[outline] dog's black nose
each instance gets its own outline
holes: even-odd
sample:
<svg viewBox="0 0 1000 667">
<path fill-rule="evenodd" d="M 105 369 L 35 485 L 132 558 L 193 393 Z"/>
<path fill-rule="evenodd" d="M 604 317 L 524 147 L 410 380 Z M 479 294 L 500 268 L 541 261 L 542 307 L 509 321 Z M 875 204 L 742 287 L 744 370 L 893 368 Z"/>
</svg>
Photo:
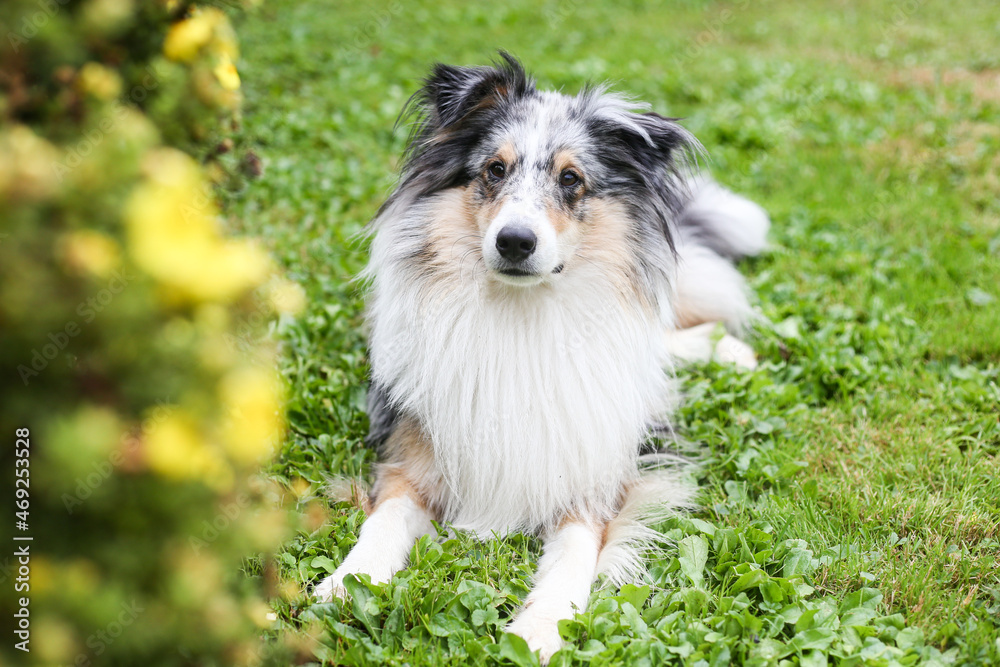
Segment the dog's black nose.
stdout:
<svg viewBox="0 0 1000 667">
<path fill-rule="evenodd" d="M 512 262 L 520 262 L 532 254 L 536 246 L 536 236 L 529 228 L 518 226 L 508 225 L 501 229 L 497 236 L 496 247 L 502 257 Z"/>
</svg>

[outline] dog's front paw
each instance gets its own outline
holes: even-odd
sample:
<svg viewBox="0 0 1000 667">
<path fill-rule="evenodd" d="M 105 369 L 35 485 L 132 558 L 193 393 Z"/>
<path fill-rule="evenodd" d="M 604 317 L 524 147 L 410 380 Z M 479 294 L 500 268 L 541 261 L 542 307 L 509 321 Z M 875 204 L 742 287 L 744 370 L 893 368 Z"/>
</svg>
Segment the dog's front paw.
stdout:
<svg viewBox="0 0 1000 667">
<path fill-rule="evenodd" d="M 558 619 L 552 618 L 539 617 L 528 612 L 524 612 L 506 627 L 505 631 L 523 637 L 531 650 L 539 652 L 541 664 L 547 664 L 553 655 L 563 647 L 563 642 L 558 629 Z"/>
<path fill-rule="evenodd" d="M 716 359 L 724 363 L 731 363 L 743 368 L 751 370 L 756 368 L 758 364 L 755 353 L 751 347 L 742 341 L 726 333 L 717 344 L 715 350 Z"/>
<path fill-rule="evenodd" d="M 334 597 L 342 599 L 346 598 L 347 592 L 343 585 L 343 579 L 344 575 L 338 571 L 320 582 L 313 590 L 313 596 L 316 601 L 322 603 L 331 603 Z"/>
</svg>

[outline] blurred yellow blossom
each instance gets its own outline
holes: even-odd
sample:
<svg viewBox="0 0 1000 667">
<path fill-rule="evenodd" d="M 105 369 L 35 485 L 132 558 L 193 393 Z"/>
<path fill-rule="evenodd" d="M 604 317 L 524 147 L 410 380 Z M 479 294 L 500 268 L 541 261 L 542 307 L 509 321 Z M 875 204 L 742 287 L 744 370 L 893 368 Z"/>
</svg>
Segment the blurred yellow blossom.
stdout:
<svg viewBox="0 0 1000 667">
<path fill-rule="evenodd" d="M 304 290 L 299 284 L 292 281 L 282 279 L 276 282 L 273 286 L 270 292 L 269 297 L 270 302 L 275 311 L 284 314 L 295 315 L 300 313 L 306 308 L 306 295 Z"/>
<path fill-rule="evenodd" d="M 189 18 L 179 21 L 170 28 L 164 42 L 164 55 L 171 60 L 182 62 L 191 62 L 196 58 L 200 50 L 211 40 L 216 20 L 213 12 L 200 11 L 195 13 Z"/>
<path fill-rule="evenodd" d="M 107 460 L 116 447 L 125 425 L 115 411 L 108 407 L 80 402 L 80 406 L 70 414 L 63 416 L 54 423 L 47 449 L 47 453 L 51 461 L 59 465 L 61 473 L 69 477 L 89 473 L 95 461 L 99 462 Z"/>
<path fill-rule="evenodd" d="M 167 583 L 167 587 L 175 603 L 183 608 L 201 608 L 210 600 L 218 595 L 220 585 L 225 579 L 223 567 L 209 549 L 191 549 L 177 546 L 169 554 L 170 560 L 175 566 Z M 232 525 L 224 515 L 218 526 L 209 526 L 207 532 L 203 531 L 200 538 L 209 544 L 217 538 L 219 533 Z"/>
<path fill-rule="evenodd" d="M 240 85 L 240 78 L 237 70 L 229 55 L 223 54 L 219 59 L 219 61 L 213 71 L 217 79 L 222 87 L 227 90 L 232 91 L 239 89 Z"/>
<path fill-rule="evenodd" d="M 74 635 L 73 627 L 64 621 L 56 614 L 44 614 L 34 620 L 33 631 L 39 636 L 44 636 L 46 641 L 37 643 L 37 658 L 40 663 L 53 665 L 70 663 L 77 649 L 79 638 Z M 34 589 L 34 563 L 32 563 L 32 586 Z"/>
<path fill-rule="evenodd" d="M 164 44 L 164 54 L 168 59 L 181 62 L 191 62 L 196 58 L 200 50 L 211 40 L 212 26 L 204 15 L 197 15 L 191 18 L 183 20 L 173 25 L 168 32 Z"/>
<path fill-rule="evenodd" d="M 106 101 L 116 98 L 121 94 L 122 82 L 117 72 L 95 62 L 90 62 L 83 66 L 79 74 L 79 81 L 80 89 L 85 93 Z"/>
<path fill-rule="evenodd" d="M 29 128 L 23 125 L 15 125 L 0 133 L 0 202 L 4 199 L 41 200 L 54 193 L 59 180 L 55 178 L 54 166 L 58 164 L 59 152 L 52 144 L 37 135 Z"/>
<path fill-rule="evenodd" d="M 198 479 L 215 488 L 225 488 L 232 484 L 232 472 L 220 455 L 210 443 L 204 440 L 194 420 L 175 411 L 166 415 L 145 437 L 145 453 L 149 468 L 171 479 Z"/>
<path fill-rule="evenodd" d="M 174 24 L 169 30 L 164 43 L 164 55 L 169 59 L 180 62 L 190 63 L 194 61 L 202 50 L 207 47 L 211 52 L 228 58 L 230 63 L 238 57 L 237 41 L 231 25 L 223 12 L 215 8 L 195 8 L 189 17 Z"/>
<path fill-rule="evenodd" d="M 223 441 L 230 456 L 240 463 L 257 463 L 270 454 L 283 433 L 284 423 L 281 415 L 283 398 L 278 379 L 273 371 L 258 367 L 243 367 L 230 372 L 220 382 L 219 392 L 222 404 L 228 413 L 228 420 L 224 428 Z"/>
<path fill-rule="evenodd" d="M 69 268 L 78 273 L 88 273 L 101 277 L 107 277 L 120 263 L 120 249 L 118 244 L 114 239 L 103 233 L 92 230 L 82 230 L 63 235 L 58 242 L 59 253 L 64 264 Z"/>
<path fill-rule="evenodd" d="M 139 267 L 158 280 L 180 291 L 184 296 L 198 300 L 229 300 L 262 281 L 270 269 L 269 257 L 257 245 L 249 241 L 224 239 L 218 232 L 216 219 L 217 211 L 196 163 L 183 153 L 170 149 L 153 151 L 147 162 L 150 177 L 135 189 L 126 207 L 125 215 L 129 236 L 129 248 Z"/>
<path fill-rule="evenodd" d="M 295 495 L 297 499 L 301 501 L 304 498 L 311 495 L 312 489 L 311 483 L 301 477 L 295 477 L 290 484 L 290 489 Z"/>
<path fill-rule="evenodd" d="M 134 12 L 134 0 L 89 0 L 83 7 L 80 14 L 82 22 L 88 30 L 103 35 L 113 34 L 118 32 L 127 25 Z"/>
<path fill-rule="evenodd" d="M 271 619 L 274 615 L 272 608 L 261 600 L 249 600 L 243 604 L 244 611 L 247 615 L 259 628 L 264 629 L 271 627 L 274 623 Z"/>
<path fill-rule="evenodd" d="M 44 556 L 35 556 L 31 564 L 31 584 L 33 591 L 43 595 L 50 591 L 54 590 L 58 593 L 57 579 L 58 571 L 50 559 Z"/>
</svg>

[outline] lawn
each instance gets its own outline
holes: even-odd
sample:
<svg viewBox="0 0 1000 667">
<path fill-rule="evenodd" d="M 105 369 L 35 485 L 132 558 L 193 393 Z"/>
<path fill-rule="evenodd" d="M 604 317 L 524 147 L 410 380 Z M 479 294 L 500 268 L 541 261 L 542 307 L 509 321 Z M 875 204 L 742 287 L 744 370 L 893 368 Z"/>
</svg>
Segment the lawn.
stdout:
<svg viewBox="0 0 1000 667">
<path fill-rule="evenodd" d="M 234 159 L 251 150 L 263 161 L 263 176 L 226 196 L 226 213 L 237 230 L 260 237 L 310 299 L 303 315 L 276 323 L 290 392 L 290 434 L 272 471 L 300 494 L 305 522 L 281 555 L 282 576 L 303 592 L 279 607 L 279 623 L 300 633 L 304 653 L 325 664 L 532 664 L 523 644 L 500 631 L 527 591 L 539 548 L 537 540 L 521 536 L 480 544 L 458 534 L 419 541 L 412 566 L 383 587 L 357 583 L 347 604 L 310 605 L 305 587 L 333 570 L 356 539 L 362 512 L 318 498 L 329 475 L 366 476 L 374 455 L 364 448 L 366 367 L 361 295 L 352 279 L 365 263 L 365 243 L 357 236 L 392 186 L 407 131 L 393 128 L 396 116 L 432 63 L 485 64 L 500 47 L 517 55 L 543 86 L 573 91 L 588 81 L 607 80 L 662 113 L 681 117 L 708 150 L 708 166 L 722 183 L 760 202 L 772 215 L 771 248 L 744 266 L 768 321 L 752 341 L 763 363 L 750 374 L 712 363 L 682 373 L 687 399 L 676 421 L 700 462 L 701 510 L 665 524 L 663 552 L 651 562 L 648 586 L 595 590 L 590 608 L 563 628 L 569 646 L 552 664 L 1000 664 L 1000 412 L 1000 58 L 996 46 L 1000 7 L 989 2 L 928 0 L 808 2 L 563 2 L 431 3 L 270 0 L 239 24 L 245 110 Z"/>
</svg>

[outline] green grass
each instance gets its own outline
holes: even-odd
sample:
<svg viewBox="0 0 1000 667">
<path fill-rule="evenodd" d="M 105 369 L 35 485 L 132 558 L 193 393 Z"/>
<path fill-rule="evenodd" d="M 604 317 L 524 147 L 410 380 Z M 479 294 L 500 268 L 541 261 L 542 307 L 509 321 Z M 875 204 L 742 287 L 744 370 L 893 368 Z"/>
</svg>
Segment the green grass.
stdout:
<svg viewBox="0 0 1000 667">
<path fill-rule="evenodd" d="M 355 237 L 392 186 L 406 132 L 391 131 L 398 111 L 433 61 L 481 65 L 502 47 L 519 56 L 544 86 L 574 90 L 590 79 L 605 79 L 669 115 L 681 116 L 706 146 L 717 178 L 765 205 L 774 221 L 771 251 L 744 265 L 772 327 L 753 341 L 763 363 L 753 374 L 709 364 L 684 374 L 688 399 L 678 418 L 684 436 L 700 447 L 702 511 L 666 525 L 667 549 L 651 566 L 652 587 L 598 591 L 589 610 L 564 627 L 571 648 L 555 657 L 562 664 L 868 664 L 1000 664 L 1000 479 L 997 458 L 1000 447 L 1000 180 L 1000 59 L 995 51 L 1000 9 L 988 2 L 901 1 L 877 7 L 865 2 L 649 2 L 365 3 L 270 0 L 240 26 L 246 106 L 238 151 L 251 149 L 264 159 L 264 177 L 229 195 L 227 210 L 234 227 L 261 237 L 310 298 L 305 314 L 277 323 L 291 392 L 291 434 L 273 471 L 302 492 L 306 525 L 281 556 L 282 577 L 303 587 L 332 570 L 356 538 L 361 512 L 314 498 L 327 474 L 366 475 L 374 457 L 362 446 L 366 363 L 359 294 L 351 279 L 365 263 L 364 247 Z M 280 605 L 279 624 L 301 635 L 305 659 L 328 664 L 462 664 L 487 661 L 530 665 L 523 645 L 499 632 L 526 592 L 540 545 L 522 536 L 484 544 L 445 535 L 418 543 L 413 565 L 385 587 L 356 584 L 352 603 L 310 606 L 304 595 Z"/>
</svg>

